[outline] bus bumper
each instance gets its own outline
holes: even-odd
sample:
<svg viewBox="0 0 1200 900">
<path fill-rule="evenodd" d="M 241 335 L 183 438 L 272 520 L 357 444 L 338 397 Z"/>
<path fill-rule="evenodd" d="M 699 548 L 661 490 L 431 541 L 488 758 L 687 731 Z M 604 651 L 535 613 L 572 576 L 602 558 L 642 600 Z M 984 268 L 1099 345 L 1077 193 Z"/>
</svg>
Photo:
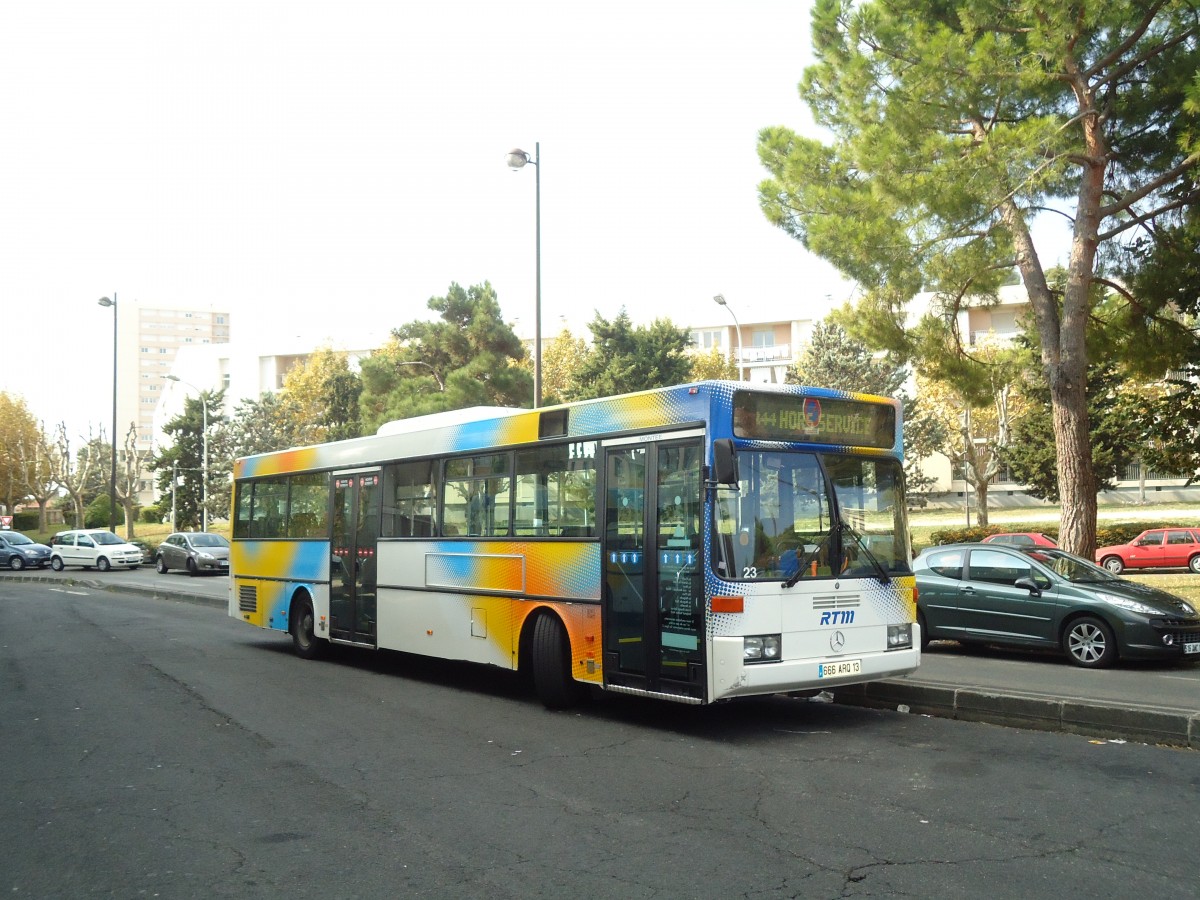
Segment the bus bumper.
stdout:
<svg viewBox="0 0 1200 900">
<path fill-rule="evenodd" d="M 908 674 L 916 670 L 920 662 L 919 638 L 914 627 L 914 637 L 919 643 L 912 648 L 864 653 L 856 652 L 830 656 L 783 660 L 770 663 L 746 664 L 743 659 L 743 637 L 714 637 L 711 672 L 712 682 L 711 700 L 803 690 L 834 690 L 840 686 Z"/>
</svg>

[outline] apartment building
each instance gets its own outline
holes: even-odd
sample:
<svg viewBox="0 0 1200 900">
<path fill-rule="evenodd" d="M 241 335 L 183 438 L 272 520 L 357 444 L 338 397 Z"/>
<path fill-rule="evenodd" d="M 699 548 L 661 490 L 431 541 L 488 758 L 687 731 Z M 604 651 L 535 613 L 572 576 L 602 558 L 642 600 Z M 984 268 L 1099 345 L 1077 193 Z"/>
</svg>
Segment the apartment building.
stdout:
<svg viewBox="0 0 1200 900">
<path fill-rule="evenodd" d="M 188 347 L 228 343 L 231 335 L 230 312 L 145 303 L 121 299 L 117 319 L 117 424 L 116 447 L 122 448 L 131 422 L 136 426 L 138 451 L 148 452 L 153 449 L 155 438 L 154 415 L 160 399 L 171 384 L 166 379 L 179 352 Z M 142 504 L 154 502 L 151 473 L 143 473 L 139 486 L 139 499 Z"/>
<path fill-rule="evenodd" d="M 811 337 L 815 322 L 812 318 L 786 321 L 751 322 L 741 325 L 705 325 L 691 328 L 693 347 L 700 352 L 708 352 L 715 348 L 729 355 L 738 368 L 741 380 L 757 383 L 784 383 L 788 370 Z"/>
</svg>

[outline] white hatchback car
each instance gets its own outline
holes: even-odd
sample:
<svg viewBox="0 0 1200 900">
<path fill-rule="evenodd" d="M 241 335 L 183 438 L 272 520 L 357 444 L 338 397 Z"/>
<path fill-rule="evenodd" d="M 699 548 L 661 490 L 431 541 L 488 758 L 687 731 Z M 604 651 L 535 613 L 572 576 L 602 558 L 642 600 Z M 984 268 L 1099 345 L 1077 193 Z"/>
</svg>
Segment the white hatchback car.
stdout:
<svg viewBox="0 0 1200 900">
<path fill-rule="evenodd" d="M 106 571 L 115 566 L 135 569 L 142 563 L 142 552 L 140 548 L 127 542 L 111 531 L 103 529 L 84 529 L 57 533 L 52 540 L 50 566 L 56 571 L 62 571 L 66 565 L 74 565 Z"/>
</svg>

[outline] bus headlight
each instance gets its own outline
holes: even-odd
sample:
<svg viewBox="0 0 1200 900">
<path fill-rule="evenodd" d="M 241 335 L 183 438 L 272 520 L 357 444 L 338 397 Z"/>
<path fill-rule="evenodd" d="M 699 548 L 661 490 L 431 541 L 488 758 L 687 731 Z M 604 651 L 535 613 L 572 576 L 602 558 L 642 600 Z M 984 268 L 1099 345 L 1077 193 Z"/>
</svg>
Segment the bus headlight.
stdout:
<svg viewBox="0 0 1200 900">
<path fill-rule="evenodd" d="M 743 659 L 745 663 L 757 663 L 778 662 L 781 658 L 781 635 L 777 634 L 770 635 L 748 636 L 744 638 Z"/>
<path fill-rule="evenodd" d="M 887 650 L 906 649 L 912 648 L 912 628 L 911 624 L 905 624 L 901 625 L 891 625 L 887 626 Z"/>
</svg>

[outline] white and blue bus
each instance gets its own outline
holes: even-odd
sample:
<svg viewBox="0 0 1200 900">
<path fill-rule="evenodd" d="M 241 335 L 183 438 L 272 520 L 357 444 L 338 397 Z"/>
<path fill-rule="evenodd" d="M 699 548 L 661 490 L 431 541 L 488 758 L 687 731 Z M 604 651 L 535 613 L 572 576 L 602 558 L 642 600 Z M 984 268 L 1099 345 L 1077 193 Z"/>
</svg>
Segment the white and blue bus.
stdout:
<svg viewBox="0 0 1200 900">
<path fill-rule="evenodd" d="M 552 708 L 570 704 L 586 686 L 698 705 L 749 695 L 816 690 L 913 672 L 921 660 L 902 470 L 900 405 L 892 399 L 819 388 L 709 381 L 539 409 L 472 408 L 388 423 L 372 436 L 242 458 L 234 466 L 230 616 L 290 635 L 298 655 L 313 658 L 333 644 L 398 651 L 528 671 L 541 701 Z"/>
</svg>

